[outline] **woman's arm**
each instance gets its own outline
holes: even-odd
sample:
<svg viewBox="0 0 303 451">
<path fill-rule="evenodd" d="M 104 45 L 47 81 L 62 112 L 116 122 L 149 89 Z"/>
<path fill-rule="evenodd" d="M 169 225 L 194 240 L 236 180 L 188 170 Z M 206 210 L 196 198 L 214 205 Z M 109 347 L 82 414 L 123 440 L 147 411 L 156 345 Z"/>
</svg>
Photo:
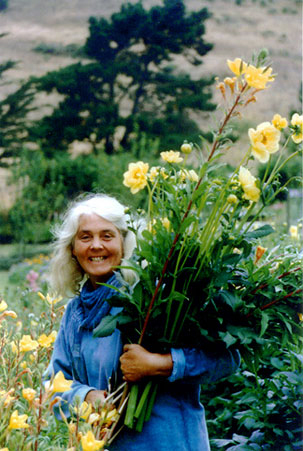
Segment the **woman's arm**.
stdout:
<svg viewBox="0 0 303 451">
<path fill-rule="evenodd" d="M 137 344 L 126 344 L 123 349 L 123 353 L 120 358 L 121 368 L 123 375 L 123 379 L 129 382 L 134 382 L 149 376 L 159 376 L 168 377 L 171 375 L 173 368 L 173 362 L 171 353 L 165 354 L 151 353 L 141 346 Z"/>
<path fill-rule="evenodd" d="M 171 349 L 171 353 L 164 354 L 151 353 L 138 344 L 124 345 L 122 356 L 120 358 L 122 372 L 125 380 L 130 382 L 134 382 L 149 376 L 162 376 L 166 377 L 172 382 L 176 380 L 195 377 L 202 383 L 212 382 L 232 374 L 239 367 L 240 361 L 240 357 L 238 352 L 229 350 L 212 353 L 196 349 Z"/>
</svg>

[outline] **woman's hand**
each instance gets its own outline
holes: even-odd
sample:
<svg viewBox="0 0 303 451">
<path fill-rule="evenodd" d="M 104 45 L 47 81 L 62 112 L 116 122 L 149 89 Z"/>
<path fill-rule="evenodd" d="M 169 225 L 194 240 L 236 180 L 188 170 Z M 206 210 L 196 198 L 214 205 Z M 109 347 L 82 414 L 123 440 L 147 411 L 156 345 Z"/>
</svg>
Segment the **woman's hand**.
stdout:
<svg viewBox="0 0 303 451">
<path fill-rule="evenodd" d="M 85 398 L 86 403 L 91 403 L 94 407 L 98 402 L 101 406 L 106 401 L 106 397 L 107 395 L 106 391 L 102 390 L 92 390 L 88 392 Z"/>
<path fill-rule="evenodd" d="M 123 349 L 123 353 L 120 358 L 121 368 L 123 375 L 123 379 L 129 382 L 135 382 L 147 376 L 160 376 L 169 377 L 172 371 L 173 365 L 171 354 L 165 354 L 151 353 L 141 346 L 137 344 L 126 344 Z"/>
</svg>

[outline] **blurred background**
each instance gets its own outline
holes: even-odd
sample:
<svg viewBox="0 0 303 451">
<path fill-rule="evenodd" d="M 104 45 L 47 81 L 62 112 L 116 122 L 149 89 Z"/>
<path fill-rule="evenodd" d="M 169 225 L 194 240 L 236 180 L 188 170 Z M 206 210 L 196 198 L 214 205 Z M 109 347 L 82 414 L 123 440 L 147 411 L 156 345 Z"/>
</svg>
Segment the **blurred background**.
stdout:
<svg viewBox="0 0 303 451">
<path fill-rule="evenodd" d="M 0 44 L 1 48 L 0 81 L 0 294 L 4 292 L 9 280 L 11 268 L 28 258 L 48 259 L 52 225 L 59 219 L 69 200 L 86 191 L 100 191 L 117 196 L 122 202 L 145 208 L 144 192 L 133 196 L 122 184 L 123 174 L 127 169 L 128 163 L 140 159 L 156 165 L 161 151 L 179 148 L 185 139 L 201 146 L 201 136 L 206 143 L 212 141 L 212 130 L 216 130 L 221 116 L 222 97 L 216 86 L 216 79 L 232 76 L 226 64 L 227 59 L 243 58 L 247 62 L 263 48 L 267 49 L 276 80 L 268 89 L 257 94 L 257 101 L 243 110 L 243 117 L 237 119 L 229 135 L 234 147 L 226 156 L 227 168 L 237 162 L 249 146 L 247 134 L 248 128 L 270 120 L 276 112 L 289 120 L 292 114 L 302 110 L 302 4 L 300 0 L 178 0 L 128 2 L 117 0 L 29 0 L 0 0 Z M 269 219 L 286 230 L 302 218 L 302 189 L 294 182 L 287 193 L 283 193 L 272 207 Z M 285 179 L 301 173 L 302 161 L 300 157 L 280 176 Z M 255 176 L 263 170 L 255 165 Z M 197 163 L 192 155 L 192 166 Z"/>
</svg>

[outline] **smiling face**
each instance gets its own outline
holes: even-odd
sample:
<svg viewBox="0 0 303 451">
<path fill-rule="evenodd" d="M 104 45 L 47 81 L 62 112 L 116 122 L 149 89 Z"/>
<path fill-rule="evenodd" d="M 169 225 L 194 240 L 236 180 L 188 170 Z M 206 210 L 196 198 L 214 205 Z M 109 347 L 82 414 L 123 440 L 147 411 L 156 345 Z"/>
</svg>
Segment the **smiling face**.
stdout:
<svg viewBox="0 0 303 451">
<path fill-rule="evenodd" d="M 113 267 L 120 264 L 123 254 L 122 236 L 114 224 L 95 214 L 85 214 L 80 217 L 78 230 L 75 236 L 72 253 L 76 257 L 79 264 L 90 279 L 94 288 L 98 287 L 97 282 L 106 282 L 113 272 Z"/>
</svg>

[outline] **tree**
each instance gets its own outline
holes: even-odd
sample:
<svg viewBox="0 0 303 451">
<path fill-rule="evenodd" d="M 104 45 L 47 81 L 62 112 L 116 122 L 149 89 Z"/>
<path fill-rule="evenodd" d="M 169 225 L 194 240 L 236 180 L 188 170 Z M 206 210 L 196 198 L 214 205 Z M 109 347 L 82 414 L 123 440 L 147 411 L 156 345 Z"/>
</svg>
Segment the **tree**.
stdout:
<svg viewBox="0 0 303 451">
<path fill-rule="evenodd" d="M 32 102 L 34 98 L 34 91 L 32 86 L 28 83 L 23 83 L 17 90 L 9 94 L 2 100 L 0 100 L 0 167 L 6 167 L 10 166 L 12 161 L 18 154 L 22 146 L 28 135 L 26 130 L 29 125 L 27 118 L 27 114 L 34 109 Z M 3 74 L 16 66 L 16 61 L 9 60 L 0 64 L 0 81 L 4 86 Z M 2 33 L 0 38 L 4 37 L 7 33 Z"/>
<path fill-rule="evenodd" d="M 183 0 L 164 0 L 162 6 L 155 6 L 148 10 L 144 9 L 141 2 L 123 4 L 120 11 L 112 15 L 110 19 L 90 17 L 89 22 L 89 34 L 84 49 L 88 57 L 94 60 L 87 64 L 78 63 L 50 73 L 32 81 L 38 92 L 56 92 L 61 95 L 61 100 L 50 115 L 38 121 L 31 130 L 31 138 L 42 140 L 44 149 L 65 149 L 74 140 L 82 140 L 92 135 L 104 144 L 106 154 L 112 154 L 115 149 L 114 142 L 118 130 L 122 131 L 119 144 L 125 149 L 130 148 L 134 130 L 161 138 L 161 145 L 168 144 L 174 145 L 189 137 L 196 139 L 201 132 L 198 126 L 190 117 L 190 111 L 214 110 L 215 106 L 211 101 L 211 95 L 208 89 L 213 82 L 213 78 L 197 80 L 193 80 L 189 73 L 175 70 L 173 62 L 176 55 L 182 55 L 186 63 L 192 67 L 202 65 L 202 58 L 213 47 L 202 39 L 205 32 L 204 22 L 210 17 L 206 8 L 193 12 L 187 12 Z"/>
</svg>

